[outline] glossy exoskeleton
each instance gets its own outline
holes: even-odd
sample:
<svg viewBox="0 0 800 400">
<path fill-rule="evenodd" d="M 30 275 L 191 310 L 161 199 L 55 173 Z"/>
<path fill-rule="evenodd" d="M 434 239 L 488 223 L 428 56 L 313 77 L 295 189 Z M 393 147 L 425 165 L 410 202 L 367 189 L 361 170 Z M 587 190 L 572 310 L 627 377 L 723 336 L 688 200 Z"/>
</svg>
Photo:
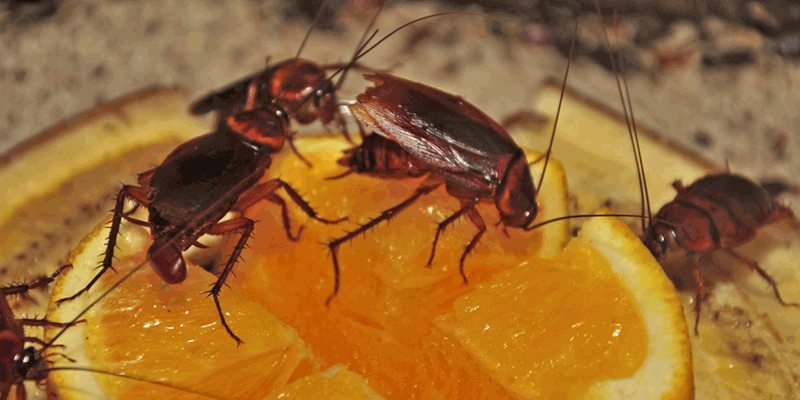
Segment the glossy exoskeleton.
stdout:
<svg viewBox="0 0 800 400">
<path fill-rule="evenodd" d="M 310 217 L 327 224 L 340 222 L 345 219 L 331 220 L 318 217 L 316 213 L 291 186 L 279 179 L 258 183 L 271 164 L 271 156 L 282 149 L 286 137 L 287 115 L 279 105 L 271 104 L 255 107 L 255 82 L 250 87 L 248 100 L 244 110 L 220 121 L 215 131 L 181 144 L 158 166 L 138 176 L 139 186 L 124 185 L 117 196 L 106 252 L 99 272 L 86 287 L 71 297 L 59 300 L 59 303 L 73 299 L 87 291 L 112 265 L 120 225 L 123 219 L 150 229 L 153 242 L 147 253 L 149 262 L 162 279 L 169 284 L 179 284 L 186 278 L 187 266 L 181 253 L 192 246 L 205 247 L 196 240 L 204 234 L 219 235 L 237 232 L 240 237 L 216 283 L 209 292 L 213 298 L 223 325 L 233 339 L 242 343 L 227 325 L 217 297 L 240 255 L 254 227 L 254 220 L 242 217 L 219 222 L 230 211 L 242 211 L 264 199 L 280 206 L 286 235 L 292 240 L 297 241 L 299 236 L 291 233 L 286 201 L 274 192 L 283 188 L 291 199 Z M 128 198 L 149 211 L 149 221 L 137 220 L 123 209 Z"/>
<path fill-rule="evenodd" d="M 476 107 L 459 97 L 425 85 L 390 75 L 380 73 L 364 75 L 376 85 L 370 87 L 349 107 L 354 116 L 364 125 L 386 140 L 373 143 L 367 142 L 363 146 L 381 146 L 381 156 L 371 160 L 371 175 L 394 177 L 419 176 L 427 172 L 427 178 L 410 197 L 347 235 L 333 240 L 328 244 L 333 256 L 335 280 L 333 292 L 327 301 L 328 305 L 339 289 L 339 264 L 337 254 L 339 246 L 378 224 L 391 218 L 421 197 L 444 185 L 448 193 L 458 199 L 462 205 L 460 209 L 440 223 L 436 233 L 427 267 L 432 265 L 439 236 L 446 227 L 465 214 L 479 230 L 466 246 L 460 260 L 459 269 L 465 285 L 468 281 L 464 269 L 464 261 L 486 231 L 486 224 L 475 206 L 482 202 L 493 202 L 499 213 L 503 225 L 527 230 L 537 215 L 536 190 L 524 152 L 501 126 Z M 357 147 L 341 163 L 357 170 L 356 158 L 360 151 Z"/>
<path fill-rule="evenodd" d="M 779 205 L 763 187 L 741 176 L 729 173 L 705 176 L 686 187 L 678 180 L 673 185 L 678 192 L 675 199 L 666 204 L 659 210 L 642 240 L 657 259 L 662 260 L 670 250 L 677 247 L 686 251 L 692 260 L 693 273 L 697 286 L 695 302 L 695 333 L 698 329 L 704 283 L 700 264 L 702 255 L 722 250 L 756 271 L 771 287 L 777 300 L 784 306 L 800 307 L 800 304 L 785 302 L 780 294 L 775 280 L 755 262 L 737 253 L 733 249 L 751 240 L 759 228 L 770 223 L 794 217 L 792 211 L 786 207 Z"/>
<path fill-rule="evenodd" d="M 426 165 L 406 151 L 399 144 L 374 133 L 365 136 L 361 144 L 345 151 L 345 155 L 336 162 L 348 169 L 345 173 L 327 179 L 338 179 L 354 173 L 387 179 L 399 179 L 419 177 L 431 171 Z"/>
<path fill-rule="evenodd" d="M 320 65 L 309 60 L 292 58 L 267 67 L 264 71 L 244 78 L 226 87 L 202 97 L 191 105 L 190 112 L 195 115 L 202 115 L 215 110 L 221 119 L 242 110 L 247 96 L 247 89 L 251 82 L 257 82 L 256 101 L 260 104 L 276 103 L 289 112 L 288 117 L 300 124 L 309 124 L 319 119 L 325 127 L 332 125 L 351 143 L 346 122 L 338 108 L 336 93 L 342 83 L 341 78 L 335 85 L 326 75 L 326 71 L 340 70 L 344 68 L 369 69 L 358 64 L 328 64 Z"/>
<path fill-rule="evenodd" d="M 31 343 L 45 346 L 42 340 L 36 337 L 25 336 L 24 326 L 45 326 L 64 327 L 68 324 L 53 322 L 44 319 L 32 318 L 16 318 L 6 297 L 13 295 L 25 295 L 28 291 L 45 286 L 51 283 L 59 273 L 72 266 L 66 265 L 59 268 L 49 277 L 42 278 L 31 283 L 2 287 L 0 295 L 0 347 L 0 400 L 7 400 L 12 389 L 16 386 L 16 399 L 27 399 L 27 394 L 23 381 L 29 381 L 42 382 L 47 376 L 45 359 L 41 356 L 39 349 L 31 346 L 26 347 L 24 343 Z"/>
</svg>

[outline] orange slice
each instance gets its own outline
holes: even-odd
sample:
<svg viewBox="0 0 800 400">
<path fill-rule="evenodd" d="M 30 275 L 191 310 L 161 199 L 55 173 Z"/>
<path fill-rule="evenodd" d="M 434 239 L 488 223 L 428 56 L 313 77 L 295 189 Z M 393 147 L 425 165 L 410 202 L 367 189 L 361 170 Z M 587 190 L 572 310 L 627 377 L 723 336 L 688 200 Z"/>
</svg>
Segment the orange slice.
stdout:
<svg viewBox="0 0 800 400">
<path fill-rule="evenodd" d="M 324 218 L 349 215 L 351 222 L 330 226 L 306 218 L 295 206 L 290 210 L 293 223 L 306 225 L 301 242 L 288 241 L 277 209 L 262 202 L 247 213 L 259 222 L 244 258 L 220 298 L 232 329 L 246 341 L 238 349 L 220 326 L 212 301 L 200 294 L 214 279 L 191 265 L 187 281 L 165 292 L 147 266 L 86 315 L 88 324 L 70 328 L 63 339 L 69 355 L 83 347 L 88 355 L 77 364 L 156 379 L 228 398 L 316 398 L 369 398 L 377 393 L 389 399 L 440 398 L 547 398 L 551 394 L 564 394 L 564 398 L 666 398 L 690 398 L 693 389 L 687 331 L 674 290 L 648 252 L 620 222 L 603 218 L 590 223 L 563 256 L 559 254 L 569 238 L 567 223 L 555 223 L 530 233 L 496 227 L 497 213 L 489 203 L 478 208 L 490 229 L 465 263 L 470 285 L 462 285 L 457 261 L 476 228 L 467 221 L 459 221 L 442 235 L 432 269 L 424 268 L 437 224 L 460 206 L 442 189 L 422 198 L 409 209 L 341 248 L 342 289 L 329 308 L 323 305 L 332 288 L 332 265 L 324 243 L 407 197 L 420 181 L 388 181 L 356 175 L 332 182 L 321 179 L 342 172 L 335 160 L 348 145 L 340 138 L 314 137 L 297 140 L 297 146 L 315 166 L 310 170 L 288 151 L 276 158 L 268 173 L 292 184 Z M 97 395 L 116 394 L 119 398 L 197 396 L 144 383 L 123 382 L 118 378 L 96 378 L 87 373 L 52 372 L 52 384 L 62 395 L 86 379 L 96 380 Z M 72 257 L 77 268 L 58 283 L 54 299 L 74 292 L 89 280 L 107 233 L 97 230 Z M 567 201 L 564 171 L 557 162 L 550 164 L 540 197 L 540 220 L 566 215 Z M 116 265 L 121 274 L 144 259 L 149 240 L 139 227 L 123 226 L 125 242 Z M 525 325 L 560 320 L 554 329 L 529 337 L 523 348 L 502 345 Z M 585 328 L 585 345 L 569 349 L 564 325 L 569 321 L 594 321 L 594 329 Z M 533 289 L 549 283 L 549 291 L 531 290 L 515 298 L 502 290 L 504 280 Z M 50 319 L 65 320 L 82 307 L 76 302 L 71 308 L 50 306 Z M 481 318 L 510 317 L 505 323 L 486 337 Z M 539 366 L 571 358 L 566 369 Z M 336 369 L 320 375 L 319 370 L 343 364 L 352 372 Z M 472 313 L 473 302 L 496 313 Z M 589 292 L 592 283 L 603 281 L 602 291 Z M 575 382 L 566 392 L 561 377 Z M 538 178 L 541 164 L 532 165 L 532 175 Z M 517 318 L 529 309 L 536 318 Z M 537 379 L 537 390 L 530 390 L 532 379 Z M 612 326 L 625 334 L 613 336 Z M 115 280 L 104 277 L 105 286 Z M 82 391 L 71 398 L 84 398 Z"/>
</svg>

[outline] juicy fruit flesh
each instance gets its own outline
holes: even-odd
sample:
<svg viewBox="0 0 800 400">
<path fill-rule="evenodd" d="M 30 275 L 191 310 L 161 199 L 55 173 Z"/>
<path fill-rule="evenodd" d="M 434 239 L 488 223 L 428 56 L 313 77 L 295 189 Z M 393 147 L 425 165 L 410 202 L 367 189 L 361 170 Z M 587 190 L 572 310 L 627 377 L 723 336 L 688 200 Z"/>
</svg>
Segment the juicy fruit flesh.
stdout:
<svg viewBox="0 0 800 400">
<path fill-rule="evenodd" d="M 342 270 L 341 290 L 328 309 L 323 302 L 332 289 L 332 263 L 319 244 L 340 236 L 355 226 L 324 226 L 310 220 L 300 243 L 288 243 L 271 206 L 254 210 L 250 217 L 273 229 L 257 232 L 251 243 L 256 252 L 241 288 L 250 296 L 259 299 L 280 318 L 297 329 L 326 365 L 342 363 L 369 379 L 370 384 L 388 398 L 476 398 L 516 398 L 517 389 L 500 379 L 482 357 L 463 346 L 472 338 L 459 337 L 436 326 L 433 321 L 452 310 L 459 297 L 473 291 L 494 274 L 527 264 L 524 268 L 549 270 L 530 255 L 540 254 L 542 244 L 541 231 L 528 233 L 509 228 L 507 238 L 500 228 L 495 228 L 498 213 L 490 204 L 478 208 L 490 229 L 467 259 L 465 267 L 470 284 L 465 287 L 458 272 L 458 259 L 477 229 L 466 219 L 460 220 L 442 234 L 432 269 L 425 268 L 437 224 L 458 209 L 459 203 L 441 189 L 425 197 L 390 221 L 342 246 L 338 254 Z M 330 184 L 319 185 L 319 177 L 338 175 L 342 171 L 318 153 L 307 151 L 303 153 L 316 166 L 310 172 L 290 156 L 276 162 L 270 171 L 296 186 L 318 213 L 328 218 L 348 215 L 351 221 L 364 222 L 408 196 L 421 180 L 391 181 L 353 175 Z M 593 377 L 591 372 L 606 359 L 600 355 L 595 363 L 583 361 L 587 380 L 630 375 L 644 356 L 645 346 L 637 354 L 623 357 L 624 366 L 615 365 L 619 358 L 606 364 L 616 372 L 604 371 Z M 567 296 L 583 287 L 578 277 L 551 267 L 551 282 Z M 635 307 L 631 300 L 624 300 L 624 290 L 617 280 L 616 285 L 606 285 L 605 298 Z M 646 344 L 646 334 L 631 321 L 631 340 L 630 345 Z M 588 346 L 601 354 L 609 350 L 587 337 Z M 561 334 L 555 329 L 533 340 L 555 339 Z M 542 315 L 562 312 L 557 308 L 543 307 Z M 543 358 L 560 356 L 557 352 L 545 353 Z M 573 283 L 555 284 L 565 278 L 573 279 Z M 632 313 L 634 319 L 641 327 L 641 316 Z M 531 302 L 541 301 L 538 296 L 531 295 Z M 573 372 L 580 377 L 580 368 L 573 367 Z M 630 320 L 621 319 L 618 324 L 627 324 Z M 528 350 L 533 353 L 539 350 L 534 346 Z M 303 218 L 296 212 L 294 220 Z M 528 278 L 544 279 L 537 275 Z"/>
<path fill-rule="evenodd" d="M 453 312 L 440 318 L 436 323 L 445 331 L 457 337 L 467 351 L 492 370 L 492 375 L 516 393 L 531 398 L 579 397 L 592 382 L 630 377 L 641 366 L 647 354 L 647 334 L 635 299 L 626 291 L 606 260 L 595 250 L 576 239 L 562 253 L 549 263 L 534 263 L 498 274 L 479 288 L 456 301 Z"/>
<path fill-rule="evenodd" d="M 318 362 L 293 329 L 274 317 L 261 304 L 234 291 L 228 291 L 222 301 L 227 320 L 239 333 L 247 338 L 248 345 L 238 347 L 221 326 L 213 301 L 205 293 L 216 278 L 197 267 L 190 267 L 188 278 L 181 284 L 164 289 L 156 274 L 146 264 L 141 270 L 111 293 L 104 301 L 104 306 L 93 309 L 87 317 L 88 332 L 86 348 L 93 367 L 164 381 L 205 392 L 246 399 L 275 390 L 290 380 L 318 370 Z M 119 398 L 196 398 L 196 395 L 176 390 L 167 390 L 153 385 L 111 377 L 101 377 L 106 393 L 117 393 Z M 143 260 L 143 251 L 131 255 L 124 243 L 121 251 L 127 255 L 115 267 L 127 272 Z M 133 226 L 124 239 L 146 244 L 146 232 Z"/>
<path fill-rule="evenodd" d="M 553 235 L 544 230 L 527 233 L 509 228 L 508 237 L 496 226 L 498 212 L 490 205 L 478 207 L 489 229 L 465 265 L 470 286 L 463 285 L 458 270 L 458 259 L 476 229 L 466 218 L 458 221 L 442 235 L 432 269 L 424 268 L 437 224 L 457 209 L 460 204 L 442 190 L 422 198 L 415 206 L 341 248 L 342 289 L 328 309 L 323 304 L 332 288 L 332 265 L 322 242 L 337 237 L 409 195 L 420 181 L 390 181 L 354 176 L 330 183 L 320 179 L 342 172 L 333 161 L 343 143 L 337 140 L 324 151 L 301 150 L 316 166 L 309 170 L 290 154 L 275 161 L 270 172 L 291 183 L 324 218 L 349 217 L 351 222 L 330 227 L 308 219 L 295 207 L 289 208 L 292 222 L 307 224 L 300 242 L 287 241 L 277 208 L 266 202 L 253 208 L 248 215 L 259 222 L 241 263 L 220 298 L 232 329 L 247 342 L 238 348 L 221 327 L 212 301 L 201 294 L 214 279 L 191 265 L 188 280 L 164 293 L 149 267 L 111 295 L 105 316 L 92 315 L 88 347 L 96 367 L 159 379 L 227 397 L 250 398 L 339 363 L 367 379 L 369 386 L 388 398 L 519 398 L 535 378 L 550 384 L 554 379 L 569 379 L 574 394 L 595 380 L 631 375 L 642 353 L 610 350 L 600 345 L 609 334 L 607 323 L 591 334 L 579 352 L 594 352 L 595 363 L 584 356 L 565 373 L 552 368 L 553 375 L 521 373 L 519 363 L 511 373 L 497 368 L 498 360 L 513 365 L 505 348 L 480 338 L 475 325 L 459 326 L 464 306 L 505 275 L 522 273 L 534 286 L 548 281 L 557 296 L 574 300 L 576 307 L 598 319 L 612 314 L 630 335 L 604 342 L 646 350 L 647 339 L 635 340 L 637 316 L 625 321 L 625 307 L 612 311 L 604 303 L 616 301 L 625 306 L 625 290 L 603 280 L 604 296 L 591 295 L 592 305 L 580 295 L 588 283 L 601 282 L 596 274 L 583 277 L 580 271 L 600 264 L 582 265 L 581 257 L 555 264 L 532 257 L 557 252 L 568 236 L 563 226 Z M 558 303 L 543 301 L 552 298 L 532 291 L 524 303 L 488 298 L 485 308 L 511 312 L 514 307 L 539 311 L 541 317 L 564 313 Z M 529 340 L 535 344 L 518 353 L 524 365 L 537 359 L 554 361 L 565 356 L 557 351 L 535 354 L 553 343 L 564 344 L 560 326 Z M 152 389 L 152 397 L 164 397 L 160 389 L 141 382 L 119 389 L 119 379 L 106 379 L 105 388 L 136 398 Z M 146 237 L 138 244 L 122 250 L 123 261 L 115 265 L 123 271 L 143 260 L 148 241 Z M 542 215 L 563 216 L 564 197 L 542 195 Z M 552 394 L 564 393 L 563 387 L 537 388 L 537 393 Z M 167 396 L 196 397 L 171 390 Z M 91 262 L 96 262 L 96 248 L 90 246 Z M 559 168 L 548 167 L 556 175 Z"/>
</svg>

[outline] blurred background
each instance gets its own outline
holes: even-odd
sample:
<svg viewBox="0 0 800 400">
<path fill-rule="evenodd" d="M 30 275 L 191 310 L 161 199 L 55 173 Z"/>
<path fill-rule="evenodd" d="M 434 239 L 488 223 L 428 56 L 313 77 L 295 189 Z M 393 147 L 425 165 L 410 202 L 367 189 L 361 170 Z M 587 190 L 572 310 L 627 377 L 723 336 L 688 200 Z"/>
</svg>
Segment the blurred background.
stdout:
<svg viewBox="0 0 800 400">
<path fill-rule="evenodd" d="M 41 1 L 0 1 L 0 150 L 1 154 L 48 127 L 105 102 L 153 85 L 184 87 L 198 96 L 263 68 L 268 55 L 275 61 L 293 56 L 323 1 L 217 0 L 45 0 Z M 624 63 L 637 121 L 682 147 L 701 155 L 723 169 L 728 162 L 733 171 L 788 187 L 800 184 L 800 138 L 797 132 L 798 81 L 796 60 L 800 55 L 800 5 L 785 0 L 663 0 L 659 1 L 599 0 L 609 24 L 613 13 L 618 15 L 617 23 L 609 26 Z M 441 11 L 465 10 L 490 14 L 495 20 L 471 16 L 450 16 L 423 21 L 399 32 L 361 60 L 376 69 L 394 66 L 393 73 L 460 94 L 498 120 L 528 107 L 546 77 L 562 78 L 575 19 L 580 22 L 576 54 L 568 85 L 584 95 L 617 110 L 621 109 L 594 1 L 485 0 L 481 1 L 389 1 L 376 23 L 381 35 L 412 19 Z M 347 61 L 380 0 L 330 0 L 301 55 L 322 63 Z M 351 99 L 367 86 L 358 73 L 350 75 L 339 98 Z"/>
</svg>

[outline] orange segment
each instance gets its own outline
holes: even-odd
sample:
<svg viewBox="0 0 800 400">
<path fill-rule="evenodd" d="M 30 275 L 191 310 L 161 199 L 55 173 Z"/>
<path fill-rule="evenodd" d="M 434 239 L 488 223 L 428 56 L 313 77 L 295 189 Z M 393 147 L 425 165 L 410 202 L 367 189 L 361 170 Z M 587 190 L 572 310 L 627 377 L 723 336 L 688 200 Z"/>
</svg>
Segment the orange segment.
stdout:
<svg viewBox="0 0 800 400">
<path fill-rule="evenodd" d="M 529 264 L 498 274 L 475 291 L 459 298 L 454 305 L 454 311 L 438 319 L 437 324 L 445 333 L 453 336 L 499 381 L 516 393 L 527 398 L 581 397 L 592 382 L 629 377 L 641 366 L 645 358 L 648 340 L 637 304 L 602 255 L 583 241 L 577 240 L 570 243 L 564 252 L 551 261 L 534 260 Z"/>
<path fill-rule="evenodd" d="M 326 370 L 300 379 L 286 386 L 279 391 L 268 396 L 263 400 L 380 400 L 385 399 L 374 391 L 361 376 L 347 370 L 342 365 L 337 365 Z"/>
</svg>

